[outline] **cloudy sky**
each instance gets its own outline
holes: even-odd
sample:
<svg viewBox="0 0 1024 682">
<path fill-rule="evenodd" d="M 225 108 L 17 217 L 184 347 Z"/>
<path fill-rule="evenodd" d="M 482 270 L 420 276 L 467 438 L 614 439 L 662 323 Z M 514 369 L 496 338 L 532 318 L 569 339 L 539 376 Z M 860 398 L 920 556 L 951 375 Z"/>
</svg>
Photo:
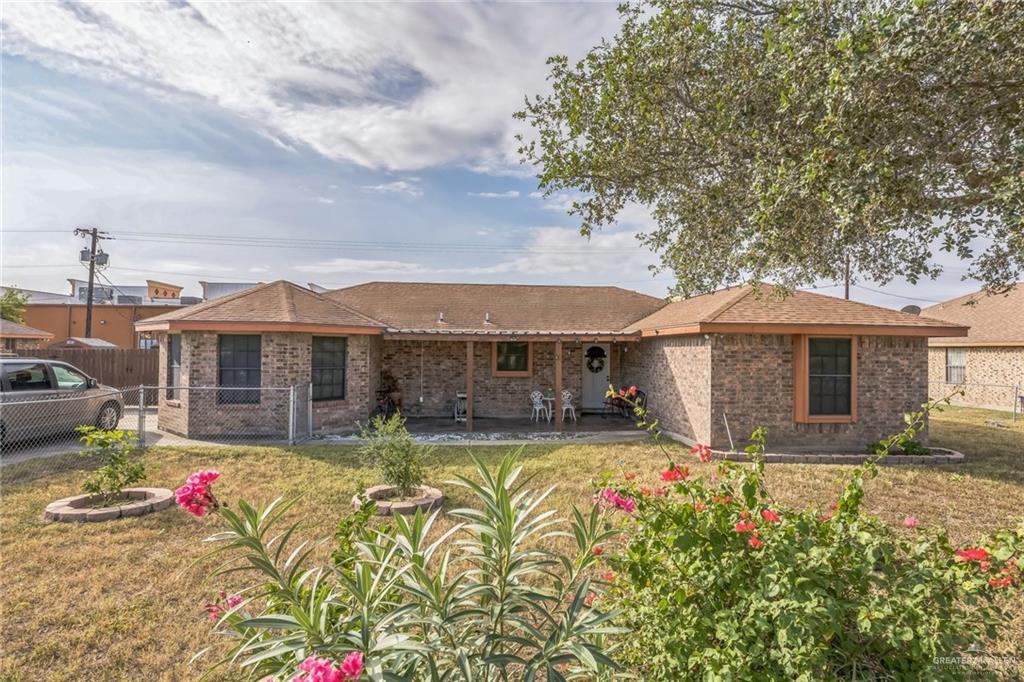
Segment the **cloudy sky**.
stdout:
<svg viewBox="0 0 1024 682">
<path fill-rule="evenodd" d="M 634 234 L 648 223 L 643 209 L 630 210 L 617 227 L 584 240 L 564 209 L 568 196 L 540 197 L 529 169 L 518 164 L 514 138 L 518 125 L 511 116 L 527 94 L 545 91 L 546 57 L 557 53 L 579 56 L 619 26 L 614 4 L 430 4 L 196 3 L 174 0 L 164 3 L 3 3 L 1 283 L 54 291 L 64 291 L 67 277 L 82 277 L 74 226 L 97 225 L 117 239 L 103 244 L 112 264 L 104 275 L 119 285 L 142 284 L 147 277 L 178 283 L 197 295 L 197 281 L 266 281 L 281 278 L 333 287 L 374 279 L 543 283 L 618 284 L 657 295 L 665 294 L 670 277 L 647 272 L 654 258 L 638 246 Z M 892 306 L 947 298 L 976 288 L 959 280 L 964 268 L 954 265 L 940 281 L 914 287 L 904 284 L 855 289 L 855 299 Z"/>
</svg>

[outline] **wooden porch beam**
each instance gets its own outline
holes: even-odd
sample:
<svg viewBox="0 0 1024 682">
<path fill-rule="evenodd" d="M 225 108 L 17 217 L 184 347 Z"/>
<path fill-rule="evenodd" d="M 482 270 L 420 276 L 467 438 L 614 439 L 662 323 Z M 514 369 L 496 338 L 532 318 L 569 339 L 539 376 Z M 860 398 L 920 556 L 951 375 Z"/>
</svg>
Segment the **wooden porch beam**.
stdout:
<svg viewBox="0 0 1024 682">
<path fill-rule="evenodd" d="M 466 397 L 466 431 L 473 432 L 473 395 L 474 373 L 474 341 L 470 340 L 466 342 L 467 355 L 466 366 L 466 385 L 465 389 Z"/>
<path fill-rule="evenodd" d="M 554 401 L 553 405 L 556 431 L 560 432 L 563 430 L 562 385 L 563 347 L 561 340 L 555 340 L 554 379 Z"/>
</svg>

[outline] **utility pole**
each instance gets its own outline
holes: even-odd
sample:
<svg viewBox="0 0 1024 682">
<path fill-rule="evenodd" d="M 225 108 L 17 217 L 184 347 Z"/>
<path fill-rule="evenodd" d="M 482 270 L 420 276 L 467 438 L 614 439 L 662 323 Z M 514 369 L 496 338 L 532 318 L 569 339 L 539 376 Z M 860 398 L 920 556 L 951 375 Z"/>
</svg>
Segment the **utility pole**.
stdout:
<svg viewBox="0 0 1024 682">
<path fill-rule="evenodd" d="M 848 254 L 845 258 L 844 271 L 844 299 L 849 300 L 850 296 L 850 260 Z"/>
<path fill-rule="evenodd" d="M 88 258 L 89 270 L 87 292 L 85 330 L 85 337 L 92 338 L 92 317 L 94 298 L 95 273 L 97 264 L 97 248 L 99 240 L 108 239 L 105 232 L 100 232 L 97 227 L 91 228 L 77 228 L 73 231 L 76 236 L 92 238 Z M 106 261 L 105 254 L 98 254 L 103 257 L 104 265 Z"/>
</svg>

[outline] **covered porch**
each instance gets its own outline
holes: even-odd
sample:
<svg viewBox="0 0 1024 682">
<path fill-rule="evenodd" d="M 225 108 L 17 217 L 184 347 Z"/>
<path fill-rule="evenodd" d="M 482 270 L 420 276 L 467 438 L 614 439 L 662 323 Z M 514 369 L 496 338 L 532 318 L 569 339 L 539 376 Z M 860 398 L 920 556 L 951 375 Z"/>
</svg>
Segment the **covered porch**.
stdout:
<svg viewBox="0 0 1024 682">
<path fill-rule="evenodd" d="M 623 380 L 622 369 L 626 355 L 638 352 L 638 339 L 632 334 L 609 333 L 539 333 L 479 332 L 467 333 L 434 331 L 389 331 L 384 334 L 381 357 L 381 378 L 377 397 L 393 402 L 408 420 L 408 428 L 415 433 L 467 432 L 600 432 L 632 429 L 631 421 L 615 414 L 606 414 L 605 395 L 610 384 L 619 385 Z M 531 395 L 540 393 L 543 409 L 537 415 Z"/>
</svg>

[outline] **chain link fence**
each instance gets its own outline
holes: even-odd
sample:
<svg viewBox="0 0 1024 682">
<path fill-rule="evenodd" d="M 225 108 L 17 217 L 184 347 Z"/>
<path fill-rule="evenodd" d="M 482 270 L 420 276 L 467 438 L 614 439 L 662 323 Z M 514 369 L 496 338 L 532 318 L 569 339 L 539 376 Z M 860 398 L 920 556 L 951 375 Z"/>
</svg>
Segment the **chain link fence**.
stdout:
<svg viewBox="0 0 1024 682">
<path fill-rule="evenodd" d="M 963 395 L 957 395 L 951 400 L 951 404 L 1003 411 L 1011 413 L 1011 419 L 1015 422 L 1019 415 L 1024 415 L 1024 384 L 969 382 L 956 383 L 944 381 L 929 381 L 929 395 L 931 399 L 941 398 L 951 394 L 958 389 L 963 391 Z"/>
<path fill-rule="evenodd" d="M 83 426 L 132 431 L 140 446 L 209 446 L 249 444 L 282 445 L 298 444 L 312 438 L 313 416 L 310 385 L 255 388 L 146 386 L 121 390 L 105 387 L 51 391 L 17 391 L 0 393 L 0 464 L 4 483 L 94 465 L 80 454 L 83 448 L 77 428 Z"/>
</svg>

